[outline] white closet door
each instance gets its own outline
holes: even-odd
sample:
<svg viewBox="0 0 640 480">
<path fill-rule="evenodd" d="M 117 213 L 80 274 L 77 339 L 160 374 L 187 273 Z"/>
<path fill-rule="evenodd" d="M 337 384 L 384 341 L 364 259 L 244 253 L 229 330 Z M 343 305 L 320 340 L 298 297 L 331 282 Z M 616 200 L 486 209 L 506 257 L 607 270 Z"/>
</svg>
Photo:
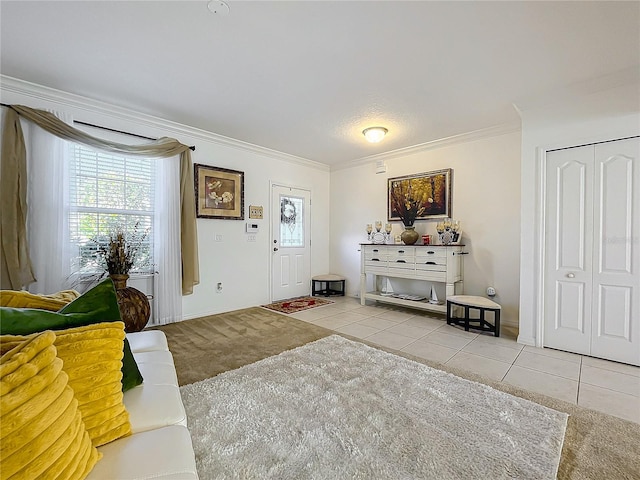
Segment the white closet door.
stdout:
<svg viewBox="0 0 640 480">
<path fill-rule="evenodd" d="M 544 308 L 544 346 L 586 354 L 590 352 L 592 293 L 593 198 L 593 176 L 594 154 L 593 145 L 550 152 L 547 154 L 546 175 L 545 265 Z"/>
<path fill-rule="evenodd" d="M 640 365 L 640 139 L 636 138 L 595 145 L 594 220 L 593 295 L 591 341 L 591 355 L 633 364 Z"/>
</svg>

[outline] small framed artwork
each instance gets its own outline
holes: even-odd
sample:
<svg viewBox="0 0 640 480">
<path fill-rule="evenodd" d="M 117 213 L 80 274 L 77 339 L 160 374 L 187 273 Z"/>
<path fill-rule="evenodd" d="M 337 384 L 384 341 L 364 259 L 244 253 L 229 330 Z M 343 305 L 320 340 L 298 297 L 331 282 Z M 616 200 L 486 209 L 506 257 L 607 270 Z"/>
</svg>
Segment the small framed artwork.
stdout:
<svg viewBox="0 0 640 480">
<path fill-rule="evenodd" d="M 408 213 L 413 214 L 415 220 L 425 220 L 446 218 L 451 217 L 452 191 L 452 169 L 444 169 L 435 171 L 392 178 L 388 179 L 388 221 L 401 220 Z M 399 208 L 405 211 L 399 212 Z"/>
<path fill-rule="evenodd" d="M 244 172 L 198 164 L 194 164 L 196 208 L 196 217 L 201 218 L 244 220 Z"/>
</svg>

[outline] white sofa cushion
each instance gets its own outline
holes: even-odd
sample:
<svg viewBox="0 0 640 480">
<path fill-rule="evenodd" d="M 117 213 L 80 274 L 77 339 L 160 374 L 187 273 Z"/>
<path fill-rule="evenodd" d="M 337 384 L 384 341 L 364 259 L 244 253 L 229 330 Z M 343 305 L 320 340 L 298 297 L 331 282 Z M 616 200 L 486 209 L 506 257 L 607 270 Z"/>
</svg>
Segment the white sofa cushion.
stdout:
<svg viewBox="0 0 640 480">
<path fill-rule="evenodd" d="M 138 368 L 144 379 L 144 384 L 161 385 L 168 385 L 179 386 L 175 369 L 172 365 L 156 363 L 138 363 Z"/>
<path fill-rule="evenodd" d="M 174 480 L 197 480 L 198 478 L 191 438 L 187 429 L 182 426 L 175 425 L 153 430 L 134 434 L 98 448 L 104 455 L 103 459 L 99 461 L 88 476 L 86 480 L 140 480 L 151 479 Z"/>
<path fill-rule="evenodd" d="M 124 405 L 129 413 L 131 426 L 133 433 L 146 431 L 172 425 L 187 425 L 187 419 L 178 386 L 168 385 L 156 385 L 144 383 L 127 391 L 124 396 Z"/>
<path fill-rule="evenodd" d="M 174 363 L 173 357 L 170 351 L 163 351 L 153 351 L 137 352 L 133 354 L 135 360 L 138 365 L 145 363 L 162 364 L 169 365 L 173 367 Z"/>
<path fill-rule="evenodd" d="M 140 352 L 162 350 L 168 350 L 168 343 L 164 332 L 157 330 L 150 330 L 146 331 L 129 333 L 126 335 L 133 353 Z"/>
</svg>

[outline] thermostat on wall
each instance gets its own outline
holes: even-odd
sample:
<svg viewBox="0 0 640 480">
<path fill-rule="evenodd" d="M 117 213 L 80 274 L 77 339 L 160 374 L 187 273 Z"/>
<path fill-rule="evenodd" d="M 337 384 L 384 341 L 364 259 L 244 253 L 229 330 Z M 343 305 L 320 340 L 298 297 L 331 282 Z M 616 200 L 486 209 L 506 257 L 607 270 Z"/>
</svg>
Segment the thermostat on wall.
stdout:
<svg viewBox="0 0 640 480">
<path fill-rule="evenodd" d="M 246 225 L 246 232 L 249 233 L 257 233 L 258 231 L 258 223 L 247 222 Z"/>
</svg>

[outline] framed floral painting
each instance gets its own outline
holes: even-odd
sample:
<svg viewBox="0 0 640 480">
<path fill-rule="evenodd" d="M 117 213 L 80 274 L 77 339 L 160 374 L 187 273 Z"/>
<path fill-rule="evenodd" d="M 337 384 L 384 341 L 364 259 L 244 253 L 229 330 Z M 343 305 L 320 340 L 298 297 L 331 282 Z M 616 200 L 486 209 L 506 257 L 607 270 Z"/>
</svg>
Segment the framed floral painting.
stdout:
<svg viewBox="0 0 640 480">
<path fill-rule="evenodd" d="M 392 178 L 388 179 L 388 221 L 400 220 L 407 226 L 412 226 L 414 221 L 446 218 L 451 217 L 452 191 L 452 169 L 444 169 L 435 171 Z"/>
<path fill-rule="evenodd" d="M 196 207 L 196 216 L 201 218 L 244 220 L 244 172 L 198 164 L 194 164 Z"/>
</svg>

